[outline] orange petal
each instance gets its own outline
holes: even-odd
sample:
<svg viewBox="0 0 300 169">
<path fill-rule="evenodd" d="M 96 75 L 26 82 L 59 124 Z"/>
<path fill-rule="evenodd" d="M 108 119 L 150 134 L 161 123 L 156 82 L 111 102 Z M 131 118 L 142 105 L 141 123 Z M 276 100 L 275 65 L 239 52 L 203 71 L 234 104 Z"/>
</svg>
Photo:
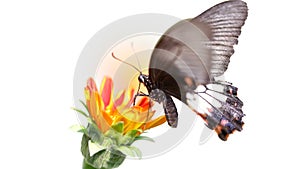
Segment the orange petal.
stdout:
<svg viewBox="0 0 300 169">
<path fill-rule="evenodd" d="M 114 116 L 114 118 L 112 124 L 113 125 L 121 121 L 123 121 L 125 125 L 125 121 L 126 121 L 123 116 Z"/>
<path fill-rule="evenodd" d="M 97 115 L 100 108 L 96 94 L 97 94 L 96 92 L 92 92 L 90 96 L 90 100 L 88 105 L 89 109 L 89 112 L 92 119 L 97 123 Z"/>
<path fill-rule="evenodd" d="M 121 115 L 120 115 L 116 117 L 115 118 L 112 124 L 116 124 L 116 123 L 121 121 L 124 122 L 124 133 L 126 133 L 131 130 L 135 129 L 139 129 L 138 128 L 134 128 L 134 127 L 136 123 L 137 122 L 132 121 L 126 117 Z"/>
<path fill-rule="evenodd" d="M 130 131 L 131 130 L 138 129 L 142 128 L 141 127 L 144 123 L 130 122 L 131 123 L 127 123 L 124 127 L 124 133 L 126 133 Z"/>
<path fill-rule="evenodd" d="M 140 125 L 144 123 L 144 121 L 140 121 L 140 118 L 138 112 L 133 109 L 128 109 L 124 111 L 121 116 L 123 117 L 118 119 L 121 120 L 124 122 L 124 133 L 126 133 L 131 130 L 136 129 L 137 129 L 141 126 Z"/>
<path fill-rule="evenodd" d="M 92 113 L 94 116 L 95 112 L 95 109 L 91 109 L 94 107 L 91 108 L 91 96 L 93 92 L 97 92 L 97 89 L 95 81 L 94 82 L 93 78 L 89 78 L 87 81 L 87 85 L 84 90 L 86 100 L 86 104 L 88 108 L 89 112 L 91 115 L 92 117 Z"/>
<path fill-rule="evenodd" d="M 86 104 L 88 108 L 89 113 L 90 111 L 90 91 L 87 87 L 84 89 L 84 93 L 86 100 Z"/>
<path fill-rule="evenodd" d="M 102 119 L 104 119 L 100 121 L 102 121 L 101 125 L 103 129 L 103 133 L 105 132 L 109 129 L 113 122 L 113 119 L 110 117 L 108 113 L 107 114 L 104 110 L 100 113 L 102 113 Z"/>
<path fill-rule="evenodd" d="M 102 83 L 100 87 L 101 98 L 102 98 L 104 105 L 105 108 L 111 103 L 112 93 L 113 84 L 112 79 L 108 77 L 104 77 L 102 81 Z"/>
<path fill-rule="evenodd" d="M 151 109 L 146 109 L 143 107 L 138 106 L 134 106 L 133 108 L 137 113 L 138 111 L 138 115 L 140 120 L 141 121 L 145 122 L 150 120 L 148 119 L 151 119 L 155 112 L 156 111 L 149 110 Z"/>
<path fill-rule="evenodd" d="M 137 122 L 142 122 L 144 121 L 140 121 L 139 115 L 137 111 L 133 109 L 129 109 L 125 110 L 122 114 L 122 116 L 126 118 L 128 121 Z"/>
<path fill-rule="evenodd" d="M 166 122 L 166 118 L 164 114 L 163 116 L 161 116 L 157 118 L 146 123 L 145 130 L 148 129 L 158 126 Z"/>
<path fill-rule="evenodd" d="M 92 93 L 90 97 L 91 99 L 89 103 L 90 115 L 97 125 L 100 131 L 104 132 L 108 130 L 112 122 L 112 119 L 107 115 L 103 109 L 103 103 L 100 99 L 100 97 L 99 93 L 94 91 Z"/>
<path fill-rule="evenodd" d="M 143 124 L 145 123 L 134 119 L 130 120 L 132 119 L 126 117 L 124 118 L 125 122 L 124 129 L 124 133 L 126 133 L 131 130 L 135 129 L 139 129 L 142 124 Z"/>
</svg>

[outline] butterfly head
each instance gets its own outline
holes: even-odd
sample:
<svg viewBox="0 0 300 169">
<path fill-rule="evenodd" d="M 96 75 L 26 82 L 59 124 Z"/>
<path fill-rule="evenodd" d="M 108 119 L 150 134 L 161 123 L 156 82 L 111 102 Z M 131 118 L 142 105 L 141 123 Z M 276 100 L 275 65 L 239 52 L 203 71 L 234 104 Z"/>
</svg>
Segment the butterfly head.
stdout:
<svg viewBox="0 0 300 169">
<path fill-rule="evenodd" d="M 147 89 L 149 93 L 153 90 L 153 86 L 148 76 L 144 74 L 141 73 L 138 77 L 138 79 L 140 83 L 144 84 L 144 85 Z"/>
<path fill-rule="evenodd" d="M 148 77 L 146 75 L 142 74 L 141 73 L 138 77 L 139 82 L 145 84 L 146 79 L 148 79 Z"/>
</svg>

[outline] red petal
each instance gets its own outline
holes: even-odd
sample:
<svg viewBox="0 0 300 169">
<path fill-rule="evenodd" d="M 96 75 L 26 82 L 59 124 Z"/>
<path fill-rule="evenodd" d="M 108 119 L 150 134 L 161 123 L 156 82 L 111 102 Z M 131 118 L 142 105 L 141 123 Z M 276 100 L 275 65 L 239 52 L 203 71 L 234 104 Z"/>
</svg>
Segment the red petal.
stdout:
<svg viewBox="0 0 300 169">
<path fill-rule="evenodd" d="M 97 89 L 96 84 L 93 78 L 89 78 L 87 82 L 87 87 L 90 92 L 92 91 L 96 91 L 97 93 Z"/>
<path fill-rule="evenodd" d="M 118 107 L 119 106 L 123 103 L 125 96 L 125 91 L 123 91 L 121 95 L 116 99 L 114 103 L 114 107 Z"/>
<path fill-rule="evenodd" d="M 142 97 L 142 99 L 140 99 L 137 105 L 143 107 L 149 107 L 149 98 L 145 97 Z"/>
<path fill-rule="evenodd" d="M 100 90 L 101 95 L 104 105 L 105 109 L 108 106 L 111 100 L 112 89 L 113 85 L 112 79 L 108 77 L 104 77 L 104 80 L 103 78 Z"/>
<path fill-rule="evenodd" d="M 130 94 L 130 99 L 127 106 L 128 106 L 132 105 L 134 98 L 134 89 L 131 89 Z"/>
</svg>

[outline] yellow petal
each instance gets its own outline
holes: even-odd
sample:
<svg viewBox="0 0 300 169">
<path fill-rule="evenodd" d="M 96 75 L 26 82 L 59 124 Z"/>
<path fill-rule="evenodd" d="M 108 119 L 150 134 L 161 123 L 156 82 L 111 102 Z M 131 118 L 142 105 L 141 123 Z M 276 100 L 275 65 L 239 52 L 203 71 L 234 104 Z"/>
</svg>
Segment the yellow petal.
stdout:
<svg viewBox="0 0 300 169">
<path fill-rule="evenodd" d="M 132 103 L 133 103 L 134 97 L 134 89 L 130 89 L 132 90 L 127 90 L 126 95 L 126 101 L 125 99 L 122 105 L 123 106 L 126 108 L 129 108 Z"/>
<path fill-rule="evenodd" d="M 148 109 L 145 110 L 143 107 L 136 106 L 132 108 L 138 113 L 139 120 L 137 121 L 144 122 L 150 121 L 148 120 L 151 119 L 153 116 L 155 112 L 156 111 L 152 111 Z"/>
<path fill-rule="evenodd" d="M 112 120 L 111 119 L 105 112 L 103 108 L 103 103 L 100 99 L 100 96 L 98 92 L 92 92 L 90 103 L 91 111 L 91 116 L 93 120 L 94 120 L 98 127 L 102 132 L 106 132 L 109 128 L 111 124 Z"/>
</svg>

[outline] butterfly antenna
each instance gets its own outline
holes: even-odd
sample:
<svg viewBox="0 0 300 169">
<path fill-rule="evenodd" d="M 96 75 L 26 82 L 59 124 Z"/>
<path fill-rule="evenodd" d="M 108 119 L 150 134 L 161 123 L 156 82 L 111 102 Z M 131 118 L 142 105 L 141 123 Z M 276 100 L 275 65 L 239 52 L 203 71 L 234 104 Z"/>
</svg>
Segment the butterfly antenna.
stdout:
<svg viewBox="0 0 300 169">
<path fill-rule="evenodd" d="M 135 57 L 137 61 L 139 69 L 141 70 L 141 65 L 137 55 L 136 54 L 134 47 L 134 43 L 132 41 L 131 43 L 131 48 L 133 52 L 133 54 Z M 141 82 L 139 82 L 138 89 L 136 95 L 138 95 L 140 90 L 141 84 Z M 140 74 L 142 74 L 141 71 Z M 135 101 L 134 104 L 135 106 Z"/>
<path fill-rule="evenodd" d="M 134 43 L 132 42 L 131 42 L 131 48 L 133 52 L 133 54 L 135 57 L 137 61 L 139 69 L 141 69 L 141 65 L 139 60 L 136 54 L 134 47 Z"/>
<path fill-rule="evenodd" d="M 131 64 L 122 60 L 121 59 L 116 57 L 112 51 L 112 57 L 117 60 L 130 66 L 136 70 L 137 70 L 141 75 L 142 73 L 138 68 Z M 139 84 L 137 92 L 134 98 L 133 106 L 134 105 L 135 107 L 136 98 L 139 94 L 140 88 L 141 84 L 140 86 L 141 83 L 139 81 Z"/>
<path fill-rule="evenodd" d="M 137 61 L 139 69 L 141 69 L 141 65 L 138 57 L 136 54 L 134 46 L 134 44 L 135 43 L 131 42 L 131 48 L 133 52 L 133 54 L 135 57 Z M 151 104 L 151 100 L 149 100 L 149 108 L 147 112 L 147 115 L 146 120 L 143 126 L 143 130 L 147 129 L 146 128 L 146 123 L 148 122 L 150 113 L 149 111 L 150 111 Z M 139 82 L 137 93 L 136 95 L 138 95 L 140 90 L 141 84 L 141 82 Z"/>
<path fill-rule="evenodd" d="M 141 75 L 143 73 L 136 67 L 134 65 L 124 61 L 125 60 L 121 60 L 121 59 L 116 57 L 113 52 L 111 54 L 113 58 L 123 63 L 125 63 L 125 64 L 130 66 L 139 72 L 140 72 Z"/>
</svg>

